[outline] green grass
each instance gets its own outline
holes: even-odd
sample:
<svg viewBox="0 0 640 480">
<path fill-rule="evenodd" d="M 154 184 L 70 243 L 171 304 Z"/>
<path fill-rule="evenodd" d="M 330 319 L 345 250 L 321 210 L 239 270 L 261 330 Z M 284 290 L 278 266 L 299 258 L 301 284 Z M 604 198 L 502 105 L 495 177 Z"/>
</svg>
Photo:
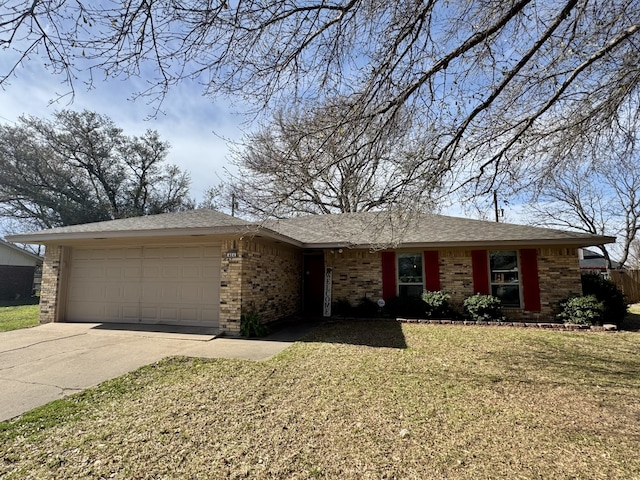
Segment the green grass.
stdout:
<svg viewBox="0 0 640 480">
<path fill-rule="evenodd" d="M 18 306 L 4 306 L 0 307 L 0 332 L 19 329 L 26 328 L 38 325 L 39 305 L 22 305 Z"/>
<path fill-rule="evenodd" d="M 359 322 L 329 325 L 269 361 L 169 359 L 33 411 L 14 422 L 0 423 L 0 478 L 244 478 L 275 479 L 534 478 L 627 479 L 640 478 L 638 420 L 640 416 L 640 333 L 563 332 L 497 327 L 468 327 Z"/>
</svg>

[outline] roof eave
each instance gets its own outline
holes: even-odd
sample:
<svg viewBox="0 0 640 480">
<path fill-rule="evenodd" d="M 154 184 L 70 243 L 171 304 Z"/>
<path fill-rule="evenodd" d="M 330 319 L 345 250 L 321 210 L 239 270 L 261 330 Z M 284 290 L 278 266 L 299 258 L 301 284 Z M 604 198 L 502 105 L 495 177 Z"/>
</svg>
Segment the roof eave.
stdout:
<svg viewBox="0 0 640 480">
<path fill-rule="evenodd" d="M 214 236 L 236 236 L 240 237 L 253 236 L 264 236 L 279 241 L 300 247 L 302 247 L 302 243 L 296 240 L 268 229 L 254 225 L 244 226 L 204 227 L 195 227 L 160 229 L 152 229 L 117 231 L 74 232 L 54 233 L 19 234 L 8 236 L 7 239 L 16 242 L 30 244 L 63 243 L 72 241 L 85 240 L 128 239 L 137 239 L 151 237 Z"/>
<path fill-rule="evenodd" d="M 183 236 L 226 235 L 244 235 L 259 231 L 256 229 L 234 226 L 226 226 L 224 227 L 196 227 L 161 229 L 152 229 L 117 231 L 68 232 L 60 233 L 47 233 L 25 234 L 11 235 L 6 238 L 12 241 L 22 243 L 36 244 L 55 243 L 64 243 L 65 241 L 97 239 L 112 239 L 133 238 L 156 237 Z"/>
<path fill-rule="evenodd" d="M 0 239 L 0 243 L 3 245 L 16 251 L 16 253 L 23 255 L 26 257 L 40 262 L 44 260 L 43 257 L 23 249 L 4 240 Z M 10 236 L 4 238 L 10 239 Z M 23 243 L 22 241 L 17 243 Z"/>
<path fill-rule="evenodd" d="M 420 248 L 449 248 L 482 247 L 492 246 L 499 247 L 549 246 L 565 246 L 578 247 L 599 245 L 616 242 L 616 237 L 604 237 L 582 238 L 552 239 L 503 240 L 489 240 L 446 242 L 402 242 L 395 244 L 393 242 L 383 243 L 353 244 L 345 242 L 305 243 L 301 245 L 308 249 L 334 249 L 339 248 L 362 249 L 379 249 Z"/>
</svg>

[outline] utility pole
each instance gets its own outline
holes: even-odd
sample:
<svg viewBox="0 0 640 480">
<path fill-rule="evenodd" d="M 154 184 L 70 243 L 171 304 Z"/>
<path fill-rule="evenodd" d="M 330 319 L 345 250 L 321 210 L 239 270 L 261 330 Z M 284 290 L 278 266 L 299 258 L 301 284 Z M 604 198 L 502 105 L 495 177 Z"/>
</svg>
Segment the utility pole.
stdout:
<svg viewBox="0 0 640 480">
<path fill-rule="evenodd" d="M 498 204 L 497 189 L 493 191 L 493 195 L 495 214 L 495 221 L 498 222 L 499 222 L 499 215 Z"/>
</svg>

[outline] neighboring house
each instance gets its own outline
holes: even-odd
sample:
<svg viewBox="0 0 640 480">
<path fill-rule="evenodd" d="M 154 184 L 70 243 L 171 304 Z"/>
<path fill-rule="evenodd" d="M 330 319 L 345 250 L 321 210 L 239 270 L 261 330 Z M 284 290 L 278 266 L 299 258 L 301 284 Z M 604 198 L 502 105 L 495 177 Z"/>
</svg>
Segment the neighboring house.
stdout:
<svg viewBox="0 0 640 480">
<path fill-rule="evenodd" d="M 268 322 L 302 312 L 314 315 L 330 315 L 331 302 L 344 298 L 354 304 L 364 296 L 374 300 L 419 294 L 424 290 L 446 290 L 458 304 L 474 293 L 492 293 L 502 298 L 508 317 L 538 321 L 551 320 L 559 302 L 571 294 L 581 294 L 580 271 L 577 248 L 613 242 L 615 238 L 533 227 L 426 214 L 404 215 L 385 213 L 362 213 L 308 216 L 255 224 L 211 210 L 196 210 L 64 227 L 10 237 L 13 241 L 46 244 L 40 321 L 154 323 L 212 326 L 233 334 L 239 333 L 241 314 L 255 310 Z"/>
<path fill-rule="evenodd" d="M 0 238 L 0 300 L 15 300 L 21 298 L 27 298 L 31 297 L 35 289 L 39 288 L 43 258 L 5 241 Z"/>
<path fill-rule="evenodd" d="M 586 274 L 588 273 L 599 274 L 607 278 L 609 277 L 606 259 L 601 253 L 585 248 L 578 249 L 579 263 L 581 272 Z M 620 264 L 618 262 L 611 260 L 611 269 L 620 269 Z"/>
</svg>

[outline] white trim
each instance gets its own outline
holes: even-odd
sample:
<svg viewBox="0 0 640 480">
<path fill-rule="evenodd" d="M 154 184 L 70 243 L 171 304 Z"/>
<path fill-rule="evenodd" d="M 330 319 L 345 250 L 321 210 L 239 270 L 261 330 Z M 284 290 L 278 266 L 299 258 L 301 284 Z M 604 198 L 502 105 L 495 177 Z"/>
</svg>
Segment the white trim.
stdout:
<svg viewBox="0 0 640 480">
<path fill-rule="evenodd" d="M 400 295 L 400 285 L 413 286 L 411 285 L 421 286 L 423 291 L 425 288 L 425 267 L 424 256 L 423 252 L 411 251 L 395 252 L 395 258 L 396 280 L 396 295 Z M 399 259 L 400 255 L 418 255 L 420 258 L 422 274 L 422 282 L 408 283 L 400 281 L 400 276 Z"/>
<path fill-rule="evenodd" d="M 493 285 L 517 285 L 514 283 L 496 283 L 492 281 L 493 271 L 491 268 L 491 252 L 503 252 L 514 251 L 516 255 L 516 265 L 518 277 L 518 294 L 519 304 L 518 306 L 508 305 L 503 305 L 503 308 L 510 309 L 524 309 L 523 289 L 522 280 L 522 269 L 521 267 L 522 263 L 520 253 L 520 249 L 512 250 L 501 250 L 493 249 L 487 251 L 487 256 L 489 279 L 489 293 L 493 296 Z"/>
</svg>

